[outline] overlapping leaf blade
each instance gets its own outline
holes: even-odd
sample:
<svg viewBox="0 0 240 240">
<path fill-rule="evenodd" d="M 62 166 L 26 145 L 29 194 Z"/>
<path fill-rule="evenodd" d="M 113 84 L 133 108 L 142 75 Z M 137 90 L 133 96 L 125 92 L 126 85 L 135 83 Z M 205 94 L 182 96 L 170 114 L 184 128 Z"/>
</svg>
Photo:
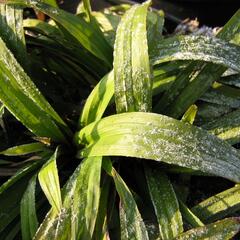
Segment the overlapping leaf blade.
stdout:
<svg viewBox="0 0 240 240">
<path fill-rule="evenodd" d="M 112 63 L 112 50 L 110 46 L 106 41 L 104 37 L 94 30 L 96 30 L 93 26 L 80 18 L 62 10 L 51 6 L 41 1 L 37 1 L 15 0 L 7 0 L 3 3 L 12 4 L 21 4 L 29 6 L 34 8 L 48 15 L 61 25 L 64 29 L 66 31 L 77 40 L 80 44 L 94 55 L 99 58 L 103 60 L 109 67 Z"/>
<path fill-rule="evenodd" d="M 119 205 L 120 210 L 121 234 L 121 238 L 122 240 L 127 239 L 132 239 L 136 240 L 140 239 L 143 240 L 147 240 L 148 236 L 146 228 L 135 201 L 133 196 L 126 184 L 121 177 L 113 167 L 109 159 L 105 157 L 104 162 L 104 167 L 108 174 L 113 177 L 116 189 L 120 198 L 120 207 Z"/>
<path fill-rule="evenodd" d="M 223 66 L 219 66 L 210 63 L 204 66 L 200 63 L 195 65 L 201 70 L 199 74 L 184 88 L 174 100 L 174 101 L 165 113 L 173 117 L 180 117 L 187 109 L 191 105 L 211 86 L 213 82 L 217 80 L 225 72 L 227 68 Z M 235 14 L 223 28 L 219 33 L 217 37 L 226 41 L 229 41 L 239 46 L 240 42 L 240 25 L 239 21 L 240 17 L 240 9 Z"/>
<path fill-rule="evenodd" d="M 43 166 L 40 171 L 38 175 L 39 182 L 43 191 L 45 194 L 47 198 L 53 209 L 53 211 L 60 212 L 62 205 L 62 201 L 60 188 L 58 172 L 56 163 L 57 153 L 58 155 L 58 150 L 55 151 L 55 152 L 47 162 Z"/>
<path fill-rule="evenodd" d="M 238 233 L 240 229 L 240 225 L 239 218 L 228 218 L 223 220 L 222 220 L 205 226 L 194 229 L 192 229 L 184 233 L 175 239 L 178 240 L 185 240 L 192 239 L 190 240 L 209 239 L 217 239 L 228 240 L 230 239 Z"/>
<path fill-rule="evenodd" d="M 179 204 L 172 186 L 166 174 L 162 171 L 155 169 L 151 169 L 145 166 L 145 171 L 149 190 L 152 201 L 159 224 L 159 228 L 161 239 L 173 239 L 183 232 L 183 224 L 181 214 L 179 208 Z"/>
<path fill-rule="evenodd" d="M 127 156 L 151 159 L 158 161 L 163 161 L 171 164 L 175 164 L 227 178 L 234 181 L 238 182 L 240 178 L 239 165 L 239 152 L 226 143 L 220 140 L 197 127 L 186 124 L 165 116 L 151 113 L 125 113 L 114 115 L 95 122 L 89 125 L 76 134 L 76 144 L 85 144 L 88 146 L 79 152 L 79 157 L 84 156 Z"/>
<path fill-rule="evenodd" d="M 112 70 L 110 73 L 105 76 L 104 77 L 97 85 L 93 90 L 89 96 L 84 106 L 83 110 L 81 114 L 81 117 L 79 121 L 79 126 L 85 126 L 90 123 L 96 120 L 100 120 L 102 117 L 109 103 L 113 96 L 114 92 L 114 78 Z"/>
<path fill-rule="evenodd" d="M 25 190 L 32 175 L 38 169 L 40 164 L 41 166 L 41 161 L 37 162 L 32 163 L 18 171 L 15 175 L 6 182 L 0 186 L 0 202 L 1 206 L 5 206 L 0 208 L 0 215 L 5 217 L 0 219 L 0 236 L 2 236 L 2 234 L 5 228 L 19 215 L 20 207 L 20 202 Z"/>
<path fill-rule="evenodd" d="M 177 60 L 197 60 L 219 64 L 233 69 L 240 72 L 240 61 L 239 57 L 240 47 L 236 45 L 232 44 L 220 39 L 212 37 L 212 38 L 204 36 L 174 36 L 176 37 L 167 38 L 159 42 L 155 51 L 150 57 L 154 65 L 163 62 Z"/>
<path fill-rule="evenodd" d="M 60 141 L 64 141 L 64 133 L 60 130 L 58 126 L 63 130 L 69 134 L 69 129 L 63 121 L 59 116 L 52 108 L 20 66 L 15 59 L 11 53 L 7 48 L 4 42 L 0 38 L 0 46 L 2 50 L 0 56 L 0 66 L 1 70 L 0 81 L 1 81 L 0 88 L 0 99 L 8 109 L 8 110 L 34 133 L 37 135 L 44 137 L 49 137 L 55 140 Z"/>
<path fill-rule="evenodd" d="M 63 190 L 63 205 L 61 209 L 58 213 L 52 209 L 47 215 L 34 238 L 35 240 L 44 239 L 66 240 L 69 239 L 88 239 L 92 236 L 97 216 L 100 196 L 100 180 L 102 157 L 94 157 L 92 158 L 88 158 L 83 161 L 75 171 L 67 183 L 65 188 Z"/>
<path fill-rule="evenodd" d="M 123 17 L 118 27 L 117 32 L 114 50 L 114 75 L 115 97 L 117 112 L 140 111 L 148 111 L 151 107 L 152 94 L 151 96 L 152 83 L 150 79 L 150 68 L 149 64 L 147 43 L 146 24 L 147 9 L 150 2 L 146 2 L 140 6 L 133 6 Z"/>
<path fill-rule="evenodd" d="M 30 240 L 33 238 L 38 227 L 38 222 L 36 212 L 35 201 L 35 197 L 36 179 L 37 175 L 34 175 L 30 180 L 27 188 L 22 198 L 21 203 L 21 220 L 22 238 L 25 240 Z"/>
<path fill-rule="evenodd" d="M 193 213 L 195 213 L 202 221 L 207 222 L 217 220 L 237 211 L 240 209 L 240 186 L 236 185 L 235 187 L 229 189 L 215 195 L 201 202 L 192 208 Z"/>
<path fill-rule="evenodd" d="M 239 142 L 240 142 L 240 110 L 236 110 L 232 112 L 228 114 L 227 114 L 220 119 L 217 119 L 202 126 L 203 128 L 208 130 L 211 133 L 216 135 L 220 138 L 227 141 L 231 144 L 235 144 Z"/>
<path fill-rule="evenodd" d="M 204 225 L 200 219 L 183 203 L 180 199 L 178 199 L 180 210 L 184 220 L 188 222 L 193 227 L 199 227 L 204 226 Z"/>
<path fill-rule="evenodd" d="M 0 35 L 8 47 L 13 53 L 16 58 L 22 66 L 26 69 L 28 68 L 27 64 L 28 62 L 26 49 L 24 32 L 23 27 L 23 9 L 19 6 L 12 6 L 2 5 L 1 3 L 0 8 L 0 28 L 1 30 Z"/>
</svg>

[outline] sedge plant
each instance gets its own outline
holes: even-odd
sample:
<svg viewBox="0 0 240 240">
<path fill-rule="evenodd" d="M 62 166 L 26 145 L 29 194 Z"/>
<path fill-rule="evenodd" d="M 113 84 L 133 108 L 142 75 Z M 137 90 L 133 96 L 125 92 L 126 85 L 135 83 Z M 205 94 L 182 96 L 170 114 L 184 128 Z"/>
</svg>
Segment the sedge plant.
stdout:
<svg viewBox="0 0 240 240">
<path fill-rule="evenodd" d="M 164 12 L 151 9 L 151 2 L 147 1 L 140 5 L 128 5 L 114 6 L 98 12 L 92 11 L 90 1 L 84 0 L 75 15 L 60 9 L 54 0 L 1 0 L 0 11 L 0 68 L 1 134 L 2 138 L 0 168 L 0 239 L 46 240 L 91 239 L 133 240 L 176 239 L 231 239 L 240 231 L 240 219 L 238 215 L 240 208 L 240 155 L 239 148 L 240 132 L 240 10 L 235 14 L 216 36 L 192 35 L 163 35 Z M 212 185 L 218 181 L 223 183 L 221 190 L 196 196 L 198 190 L 194 180 Z M 23 19 L 24 8 L 42 12 L 48 17 L 46 22 L 31 17 Z"/>
</svg>

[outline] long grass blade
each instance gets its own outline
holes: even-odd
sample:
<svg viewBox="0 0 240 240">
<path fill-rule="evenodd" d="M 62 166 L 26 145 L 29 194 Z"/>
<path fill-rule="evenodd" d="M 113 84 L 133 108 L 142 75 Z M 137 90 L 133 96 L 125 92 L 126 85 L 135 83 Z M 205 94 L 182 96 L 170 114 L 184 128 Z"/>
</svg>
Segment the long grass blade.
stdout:
<svg viewBox="0 0 240 240">
<path fill-rule="evenodd" d="M 209 239 L 215 239 L 228 240 L 230 239 L 238 233 L 240 229 L 240 222 L 239 218 L 228 218 L 223 220 L 222 220 L 205 226 L 194 229 L 192 229 L 184 233 L 175 239 L 178 240 L 187 240 L 192 239 L 190 240 Z"/>
<path fill-rule="evenodd" d="M 37 175 L 34 175 L 30 180 L 27 188 L 22 198 L 21 203 L 21 207 L 20 211 L 21 217 L 21 224 L 22 238 L 25 240 L 30 240 L 34 237 L 36 230 L 37 232 L 38 225 L 37 214 L 36 216 L 35 197 L 36 179 Z"/>
<path fill-rule="evenodd" d="M 114 92 L 114 80 L 113 71 L 110 72 L 110 73 L 105 76 L 104 77 L 97 85 L 93 90 L 87 99 L 86 103 L 85 103 L 81 116 L 79 120 L 79 126 L 83 127 L 96 120 L 100 120 L 102 117 L 109 103 L 113 96 Z"/>
<path fill-rule="evenodd" d="M 183 219 L 189 223 L 193 227 L 199 227 L 204 226 L 204 225 L 200 219 L 179 199 L 178 198 L 179 206 Z"/>
<path fill-rule="evenodd" d="M 15 5 L 16 6 L 9 6 L 0 4 L 0 29 L 3 29 L 0 33 L 1 38 L 3 39 L 7 46 L 13 53 L 16 58 L 23 68 L 24 67 L 27 71 L 28 67 L 28 61 L 26 49 L 25 39 L 23 27 L 23 8 L 19 6 Z"/>
<path fill-rule="evenodd" d="M 167 175 L 163 171 L 155 170 L 145 167 L 145 171 L 149 190 L 152 201 L 159 225 L 159 229 L 160 235 L 162 240 L 169 239 L 173 239 L 183 232 L 183 226 L 182 217 L 179 209 L 179 205 L 173 188 L 170 181 L 169 182 Z"/>
<path fill-rule="evenodd" d="M 229 189 L 215 195 L 201 202 L 195 206 L 191 209 L 193 213 L 197 215 L 201 220 L 205 222 L 209 222 L 221 219 L 222 218 L 239 210 L 240 208 L 240 186 L 236 185 L 235 187 Z"/>
<path fill-rule="evenodd" d="M 102 35 L 100 35 L 98 31 L 96 32 L 94 27 L 90 24 L 85 21 L 81 18 L 58 8 L 53 7 L 39 0 L 35 1 L 33 0 L 29 1 L 25 0 L 4 0 L 0 2 L 8 4 L 22 4 L 26 6 L 32 7 L 44 13 L 49 16 L 62 26 L 66 32 L 67 32 L 73 37 L 87 50 L 110 66 L 112 65 L 112 50 L 110 46 Z"/>
<path fill-rule="evenodd" d="M 236 110 L 232 112 L 223 116 L 222 118 L 214 120 L 202 126 L 203 128 L 207 130 L 211 133 L 217 136 L 221 139 L 225 140 L 231 144 L 235 144 L 239 142 L 240 142 L 240 110 Z"/>
<path fill-rule="evenodd" d="M 107 159 L 104 159 L 104 167 L 108 174 L 113 177 L 114 182 L 118 193 L 120 198 L 120 207 L 119 205 L 120 211 L 121 233 L 121 238 L 122 240 L 129 239 L 137 240 L 139 239 L 143 240 L 148 239 L 148 236 L 146 228 L 139 211 L 136 203 L 132 195 L 132 194 L 126 184 L 121 177 L 113 167 L 109 159 L 105 158 Z"/>
<path fill-rule="evenodd" d="M 55 152 L 47 162 L 43 166 L 40 171 L 38 175 L 39 182 L 41 187 L 47 198 L 53 209 L 53 211 L 60 212 L 62 206 L 62 202 L 60 186 L 58 172 L 56 163 L 57 153 L 58 155 L 58 150 L 55 151 Z"/>
<path fill-rule="evenodd" d="M 102 158 L 100 157 L 86 158 L 79 166 L 68 181 L 62 192 L 63 198 L 63 205 L 60 211 L 58 212 L 51 210 L 47 215 L 37 232 L 34 238 L 36 240 L 52 239 L 53 240 L 82 239 L 91 239 L 97 217 L 100 195 L 100 182 Z"/>
<path fill-rule="evenodd" d="M 24 155 L 28 154 L 42 151 L 46 149 L 46 146 L 44 144 L 40 143 L 28 143 L 30 144 L 26 144 L 12 147 L 0 152 L 0 154 L 2 154 L 8 156 L 17 156 Z"/>
<path fill-rule="evenodd" d="M 150 69 L 148 55 L 146 24 L 147 10 L 149 6 L 150 2 L 147 2 L 139 6 L 133 6 L 123 17 L 118 27 L 117 32 L 114 51 L 114 77 L 115 99 L 117 112 L 140 111 L 148 111 L 151 107 L 151 97 L 152 83 L 150 77 Z"/>
</svg>

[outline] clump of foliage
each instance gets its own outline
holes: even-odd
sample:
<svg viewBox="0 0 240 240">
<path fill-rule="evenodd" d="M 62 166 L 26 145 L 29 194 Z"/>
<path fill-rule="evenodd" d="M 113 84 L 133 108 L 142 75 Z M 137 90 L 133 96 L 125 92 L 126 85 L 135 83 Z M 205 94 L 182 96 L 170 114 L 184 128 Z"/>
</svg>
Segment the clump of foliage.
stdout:
<svg viewBox="0 0 240 240">
<path fill-rule="evenodd" d="M 78 9 L 78 14 L 74 15 L 59 9 L 54 0 L 1 0 L 0 77 L 1 123 L 2 148 L 1 155 L 0 220 L 0 239 L 11 239 L 124 239 L 230 239 L 240 231 L 240 219 L 236 216 L 240 208 L 240 156 L 238 148 L 240 140 L 240 11 L 238 11 L 215 37 L 199 36 L 163 36 L 164 14 L 150 8 L 150 1 L 135 6 L 123 5 L 106 9 L 102 12 L 92 12 L 89 0 L 85 0 Z M 212 196 L 203 193 L 196 197 L 197 186 L 192 179 L 212 185 L 216 180 L 225 183 L 226 188 Z M 49 16 L 46 22 L 35 19 L 23 19 L 23 7 L 32 8 Z"/>
</svg>

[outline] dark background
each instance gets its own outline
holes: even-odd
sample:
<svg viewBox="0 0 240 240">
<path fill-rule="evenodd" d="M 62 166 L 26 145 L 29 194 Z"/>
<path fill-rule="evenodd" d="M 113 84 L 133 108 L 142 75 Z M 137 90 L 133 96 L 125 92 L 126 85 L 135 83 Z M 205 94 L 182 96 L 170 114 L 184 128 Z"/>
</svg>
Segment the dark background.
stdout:
<svg viewBox="0 0 240 240">
<path fill-rule="evenodd" d="M 222 26 L 227 22 L 230 18 L 240 7 L 240 0 L 152 0 L 153 4 L 151 5 L 156 8 L 164 10 L 165 14 L 176 18 L 180 20 L 183 20 L 187 18 L 195 19 L 197 17 L 201 25 L 206 25 L 211 27 Z M 69 11 L 74 12 L 80 0 L 64 0 L 62 4 L 61 4 L 63 8 Z M 93 9 L 98 10 L 105 6 L 109 5 L 110 2 L 117 2 L 116 0 L 91 0 Z M 139 0 L 135 0 L 135 2 L 144 2 Z M 124 1 L 117 1 L 120 2 Z"/>
</svg>

